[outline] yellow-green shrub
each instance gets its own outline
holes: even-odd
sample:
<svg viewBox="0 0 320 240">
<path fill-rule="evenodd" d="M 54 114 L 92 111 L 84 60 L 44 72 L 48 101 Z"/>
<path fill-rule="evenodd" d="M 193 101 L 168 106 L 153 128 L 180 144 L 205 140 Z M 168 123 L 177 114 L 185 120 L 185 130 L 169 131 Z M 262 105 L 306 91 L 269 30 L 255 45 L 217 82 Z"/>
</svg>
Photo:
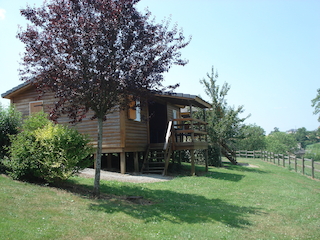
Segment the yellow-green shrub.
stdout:
<svg viewBox="0 0 320 240">
<path fill-rule="evenodd" d="M 22 127 L 23 131 L 12 138 L 12 144 L 9 152 L 11 157 L 3 162 L 9 169 L 9 174 L 15 179 L 38 180 L 43 180 L 48 182 L 52 182 L 58 180 L 65 180 L 75 173 L 91 164 L 89 157 L 92 153 L 92 148 L 88 145 L 89 141 L 88 137 L 79 133 L 77 130 L 61 125 L 56 125 L 47 119 L 43 112 L 29 118 L 25 121 Z"/>
</svg>

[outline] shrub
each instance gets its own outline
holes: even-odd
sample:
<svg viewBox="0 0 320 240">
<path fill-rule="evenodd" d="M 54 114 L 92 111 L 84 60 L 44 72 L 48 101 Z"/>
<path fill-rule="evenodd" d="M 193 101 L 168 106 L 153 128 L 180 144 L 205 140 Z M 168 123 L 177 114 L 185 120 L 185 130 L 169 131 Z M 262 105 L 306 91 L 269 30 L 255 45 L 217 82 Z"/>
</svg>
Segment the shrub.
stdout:
<svg viewBox="0 0 320 240">
<path fill-rule="evenodd" d="M 12 143 L 9 153 L 11 157 L 3 162 L 9 169 L 9 175 L 15 179 L 32 180 L 43 180 L 47 182 L 52 182 L 60 180 L 64 180 L 91 164 L 89 157 L 92 152 L 92 147 L 88 145 L 89 141 L 88 137 L 79 133 L 77 130 L 61 125 L 56 125 L 47 119 L 45 113 L 40 113 L 28 118 L 24 123 L 22 127 L 23 131 L 15 136 L 11 137 Z"/>
<path fill-rule="evenodd" d="M 10 135 L 17 134 L 21 125 L 22 120 L 20 112 L 18 112 L 11 106 L 5 109 L 0 104 L 0 159 L 7 155 L 7 150 L 10 145 Z"/>
<path fill-rule="evenodd" d="M 316 144 L 307 145 L 306 148 L 306 152 L 304 157 L 306 158 L 313 159 L 316 161 L 320 161 L 320 143 L 314 143 Z"/>
</svg>

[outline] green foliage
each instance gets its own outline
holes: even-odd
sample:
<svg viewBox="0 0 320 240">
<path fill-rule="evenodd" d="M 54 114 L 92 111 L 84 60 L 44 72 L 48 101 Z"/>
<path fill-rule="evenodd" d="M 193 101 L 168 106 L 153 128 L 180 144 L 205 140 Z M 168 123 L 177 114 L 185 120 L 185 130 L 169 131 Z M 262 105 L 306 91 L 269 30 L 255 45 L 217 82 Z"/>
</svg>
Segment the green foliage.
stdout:
<svg viewBox="0 0 320 240">
<path fill-rule="evenodd" d="M 319 129 L 315 131 L 307 131 L 305 127 L 304 127 L 297 129 L 297 130 L 294 135 L 297 141 L 303 149 L 306 148 L 307 145 L 310 145 L 319 142 L 320 138 L 320 129 Z"/>
<path fill-rule="evenodd" d="M 236 141 L 236 148 L 239 150 L 247 150 L 251 151 L 258 150 L 264 150 L 266 147 L 265 132 L 263 128 L 254 124 L 249 124 L 251 125 L 246 125 L 242 130 L 242 137 Z"/>
<path fill-rule="evenodd" d="M 9 168 L 9 175 L 15 179 L 38 180 L 43 180 L 49 182 L 60 180 L 65 180 L 80 170 L 90 165 L 89 155 L 92 153 L 92 148 L 88 145 L 89 139 L 85 136 L 77 132 L 77 130 L 61 125 L 55 125 L 47 119 L 45 113 L 38 113 L 26 119 L 22 127 L 23 131 L 15 136 L 11 137 L 12 143 L 10 151 L 10 157 L 4 161 L 5 166 Z"/>
<path fill-rule="evenodd" d="M 317 96 L 313 99 L 312 99 L 311 103 L 312 101 L 312 107 L 314 107 L 315 108 L 314 113 L 315 114 L 316 114 L 320 113 L 320 88 L 318 89 L 317 90 Z M 320 116 L 319 114 L 318 120 L 320 123 Z"/>
<path fill-rule="evenodd" d="M 9 136 L 15 134 L 17 134 L 21 125 L 21 114 L 15 110 L 13 106 L 11 106 L 7 108 L 3 108 L 1 104 L 0 105 L 0 159 L 7 155 L 7 149 L 10 145 L 10 140 Z"/>
<path fill-rule="evenodd" d="M 244 112 L 244 106 L 232 107 L 227 104 L 226 97 L 230 88 L 230 84 L 224 83 L 221 87 L 217 83 L 218 73 L 214 71 L 214 69 L 212 66 L 212 72 L 207 74 L 207 79 L 203 79 L 199 81 L 204 86 L 206 94 L 210 97 L 212 105 L 212 109 L 206 112 L 206 119 L 208 123 L 207 129 L 210 142 L 211 142 L 212 146 L 211 150 L 209 152 L 209 159 L 214 162 L 214 166 L 218 166 L 221 165 L 221 157 L 220 144 L 229 145 L 233 143 L 236 139 L 240 137 L 241 131 L 244 126 L 243 123 L 250 115 L 242 119 L 239 115 Z M 203 113 L 199 111 L 195 115 L 199 118 Z"/>
<path fill-rule="evenodd" d="M 306 152 L 304 156 L 305 158 L 314 159 L 316 161 L 320 161 L 320 143 L 315 143 L 317 144 L 313 144 L 306 146 Z"/>
<path fill-rule="evenodd" d="M 284 132 L 273 132 L 266 137 L 266 141 L 267 151 L 272 152 L 278 154 L 294 153 L 297 148 L 298 148 L 298 144 L 293 134 L 288 134 Z"/>
</svg>

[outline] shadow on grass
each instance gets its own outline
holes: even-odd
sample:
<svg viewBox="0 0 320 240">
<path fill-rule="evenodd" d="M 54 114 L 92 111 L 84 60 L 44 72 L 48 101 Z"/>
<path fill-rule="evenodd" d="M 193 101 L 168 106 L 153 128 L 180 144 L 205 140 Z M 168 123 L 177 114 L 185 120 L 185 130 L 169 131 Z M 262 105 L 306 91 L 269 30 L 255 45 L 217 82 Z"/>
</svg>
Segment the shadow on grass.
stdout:
<svg viewBox="0 0 320 240">
<path fill-rule="evenodd" d="M 219 168 L 228 170 L 228 172 L 221 172 L 213 170 L 215 169 L 220 169 L 215 167 L 209 167 L 209 171 L 207 172 L 205 171 L 205 167 L 203 166 L 197 165 L 195 169 L 196 169 L 196 175 L 199 176 L 211 178 L 221 180 L 225 180 L 230 181 L 237 182 L 243 179 L 246 175 L 240 173 L 243 172 L 249 172 L 263 174 L 269 173 L 268 171 L 264 171 L 259 169 L 259 168 L 250 167 L 245 165 L 234 165 L 228 162 L 224 162 L 222 167 Z M 189 176 L 191 167 L 190 164 L 188 164 L 184 163 L 183 168 L 182 175 L 178 175 L 181 177 Z"/>
<path fill-rule="evenodd" d="M 147 223 L 155 223 L 164 221 L 168 221 L 176 224 L 183 223 L 187 223 L 191 224 L 196 223 L 219 222 L 235 228 L 244 228 L 252 224 L 247 219 L 248 214 L 261 214 L 260 209 L 255 207 L 244 207 L 229 203 L 227 201 L 217 198 L 210 199 L 203 196 L 192 194 L 181 193 L 169 190 L 158 190 L 142 189 L 141 186 L 121 186 L 121 192 L 118 188 L 113 190 L 125 195 L 130 194 L 142 196 L 145 199 L 149 199 L 153 204 L 142 205 L 138 204 L 119 204 L 108 201 L 98 201 L 90 205 L 88 209 L 95 211 L 102 211 L 108 213 L 123 212 L 128 215 L 141 220 Z M 106 185 L 102 187 L 103 192 L 113 191 L 112 187 Z"/>
<path fill-rule="evenodd" d="M 227 173 L 211 171 L 210 172 L 204 173 L 203 174 L 204 177 L 212 178 L 214 179 L 221 180 L 225 180 L 230 181 L 237 182 L 241 180 L 246 176 L 244 175 L 232 173 Z"/>
<path fill-rule="evenodd" d="M 251 224 L 248 219 L 250 215 L 258 215 L 263 214 L 262 209 L 252 206 L 241 206 L 236 203 L 224 199 L 216 198 L 206 198 L 205 196 L 164 189 L 150 189 L 141 185 L 136 185 L 111 182 L 101 182 L 101 199 L 94 199 L 89 206 L 89 210 L 111 214 L 121 212 L 147 223 L 170 222 L 174 224 L 188 223 L 189 224 L 215 222 L 219 222 L 234 228 L 245 228 Z M 230 165 L 225 169 L 230 170 L 237 170 L 233 172 L 219 172 L 212 169 L 208 172 L 204 172 L 202 168 L 198 168 L 198 176 L 230 181 L 239 181 L 245 177 L 245 174 L 234 173 L 243 171 L 263 173 L 268 172 L 241 166 Z M 69 187 L 62 187 L 64 189 L 77 194 L 85 198 L 92 198 L 92 187 L 88 185 L 80 185 L 77 181 L 69 180 Z M 128 200 L 128 196 L 140 197 L 132 200 Z"/>
</svg>

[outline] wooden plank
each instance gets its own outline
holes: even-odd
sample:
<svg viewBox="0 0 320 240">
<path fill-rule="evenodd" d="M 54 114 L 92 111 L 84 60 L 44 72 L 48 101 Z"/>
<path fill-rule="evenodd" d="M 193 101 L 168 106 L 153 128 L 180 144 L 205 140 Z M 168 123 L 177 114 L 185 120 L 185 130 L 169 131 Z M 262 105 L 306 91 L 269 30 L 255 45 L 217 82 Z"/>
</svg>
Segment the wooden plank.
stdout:
<svg viewBox="0 0 320 240">
<path fill-rule="evenodd" d="M 125 147 L 126 133 L 126 112 L 123 110 L 121 110 L 120 113 L 120 140 L 121 138 L 120 142 L 120 146 L 122 147 Z"/>
<path fill-rule="evenodd" d="M 125 152 L 121 152 L 120 155 L 120 168 L 121 174 L 125 174 L 126 170 L 126 159 Z"/>
<path fill-rule="evenodd" d="M 208 124 L 208 123 L 202 120 L 193 118 L 189 117 L 191 118 L 181 118 L 173 119 L 173 121 L 182 121 L 180 122 L 188 121 L 197 122 L 205 125 Z"/>
<path fill-rule="evenodd" d="M 207 132 L 198 130 L 190 129 L 186 129 L 188 130 L 176 130 L 174 131 L 178 134 L 188 134 L 192 133 L 196 134 L 207 135 Z"/>
<path fill-rule="evenodd" d="M 134 170 L 137 174 L 139 171 L 139 156 L 138 152 L 134 152 Z"/>
</svg>

